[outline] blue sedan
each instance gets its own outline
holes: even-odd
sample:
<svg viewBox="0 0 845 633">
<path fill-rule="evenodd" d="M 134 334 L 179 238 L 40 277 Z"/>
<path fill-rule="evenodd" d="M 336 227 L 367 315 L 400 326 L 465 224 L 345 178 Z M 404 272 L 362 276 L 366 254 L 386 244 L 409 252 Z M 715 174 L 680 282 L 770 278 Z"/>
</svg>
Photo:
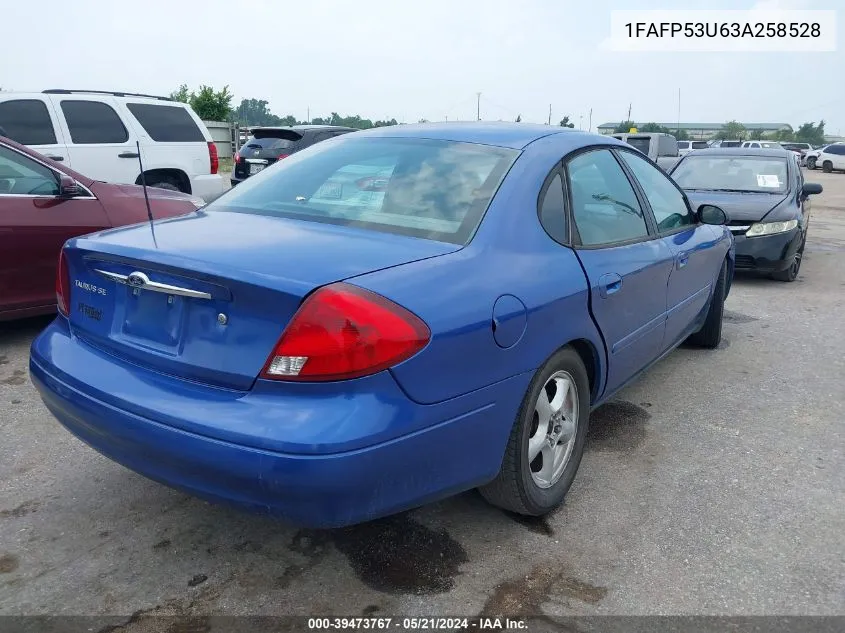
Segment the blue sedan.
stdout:
<svg viewBox="0 0 845 633">
<path fill-rule="evenodd" d="M 685 340 L 712 349 L 720 342 L 723 307 L 734 269 L 733 240 L 720 207 L 692 207 L 683 191 L 644 155 L 615 139 L 545 125 L 452 123 L 382 128 L 322 142 L 264 170 L 202 209 L 184 216 L 105 231 L 68 241 L 60 256 L 56 285 L 59 316 L 31 345 L 30 374 L 46 405 L 64 427 L 99 452 L 145 476 L 202 497 L 319 528 L 348 525 L 401 511 L 476 487 L 494 505 L 530 516 L 554 511 L 571 486 L 583 454 L 590 412 Z"/>
</svg>

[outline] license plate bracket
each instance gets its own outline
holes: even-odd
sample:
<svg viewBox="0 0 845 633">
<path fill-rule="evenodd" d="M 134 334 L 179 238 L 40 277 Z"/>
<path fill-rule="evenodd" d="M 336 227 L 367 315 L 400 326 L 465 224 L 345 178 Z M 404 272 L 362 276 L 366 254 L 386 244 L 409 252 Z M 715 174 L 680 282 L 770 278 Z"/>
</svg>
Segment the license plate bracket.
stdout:
<svg viewBox="0 0 845 633">
<path fill-rule="evenodd" d="M 125 304 L 124 320 L 121 331 L 124 336 L 146 346 L 173 353 L 178 349 L 181 339 L 182 327 L 186 305 L 183 297 L 161 293 L 127 288 L 127 296 Z"/>
<path fill-rule="evenodd" d="M 256 174 L 263 170 L 267 166 L 262 163 L 250 163 L 249 168 L 249 174 L 252 175 Z"/>
</svg>

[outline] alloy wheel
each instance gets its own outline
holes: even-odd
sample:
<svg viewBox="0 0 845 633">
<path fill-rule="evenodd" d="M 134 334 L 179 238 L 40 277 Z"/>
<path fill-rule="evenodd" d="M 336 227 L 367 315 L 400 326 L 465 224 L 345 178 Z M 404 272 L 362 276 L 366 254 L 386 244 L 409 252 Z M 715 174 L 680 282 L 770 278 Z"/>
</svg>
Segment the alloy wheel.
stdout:
<svg viewBox="0 0 845 633">
<path fill-rule="evenodd" d="M 577 433 L 579 404 L 577 390 L 573 377 L 566 371 L 558 371 L 551 375 L 540 391 L 535 405 L 533 419 L 528 440 L 528 461 L 533 481 L 540 488 L 550 488 L 560 479 L 572 454 Z"/>
</svg>

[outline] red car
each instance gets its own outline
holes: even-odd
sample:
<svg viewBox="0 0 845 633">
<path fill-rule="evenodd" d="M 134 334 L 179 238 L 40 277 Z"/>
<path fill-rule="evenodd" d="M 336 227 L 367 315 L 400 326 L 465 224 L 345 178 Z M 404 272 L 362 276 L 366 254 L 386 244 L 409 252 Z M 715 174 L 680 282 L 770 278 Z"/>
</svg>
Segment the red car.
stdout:
<svg viewBox="0 0 845 633">
<path fill-rule="evenodd" d="M 69 238 L 104 229 L 149 221 L 142 187 L 134 185 L 117 185 L 94 181 L 7 138 L 0 136 L 0 321 L 42 314 L 48 314 L 56 309 L 55 280 L 58 257 L 63 243 Z M 194 211 L 205 203 L 201 199 L 164 189 L 147 188 L 152 214 L 156 219 L 178 216 Z"/>
</svg>

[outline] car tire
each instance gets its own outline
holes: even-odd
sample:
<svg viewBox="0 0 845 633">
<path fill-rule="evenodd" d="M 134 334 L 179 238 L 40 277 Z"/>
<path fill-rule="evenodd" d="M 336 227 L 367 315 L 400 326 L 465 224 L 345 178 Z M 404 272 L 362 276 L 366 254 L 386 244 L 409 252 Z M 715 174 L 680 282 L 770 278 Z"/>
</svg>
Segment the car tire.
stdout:
<svg viewBox="0 0 845 633">
<path fill-rule="evenodd" d="M 814 157 L 809 157 L 806 161 L 806 165 L 808 169 L 813 170 L 817 169 L 816 168 L 816 158 Z"/>
<path fill-rule="evenodd" d="M 493 481 L 478 490 L 490 504 L 523 515 L 538 516 L 548 514 L 561 504 L 573 481 L 582 457 L 586 440 L 590 409 L 590 386 L 586 369 L 578 353 L 569 346 L 558 351 L 537 371 L 523 399 L 509 438 L 500 472 Z M 561 398 L 559 413 L 553 413 L 543 429 L 537 407 L 543 408 L 541 397 L 550 404 L 549 411 L 555 411 L 555 397 L 564 381 L 569 388 Z M 550 466 L 547 481 L 541 481 L 547 457 Z M 529 450 L 533 450 L 542 445 L 542 450 L 529 460 Z M 560 464 L 556 460 L 563 450 Z"/>
<path fill-rule="evenodd" d="M 156 178 L 156 182 L 147 185 L 151 187 L 168 190 L 172 191 L 181 192 L 178 182 L 168 177 L 160 177 Z"/>
<path fill-rule="evenodd" d="M 702 328 L 690 336 L 688 341 L 696 346 L 709 349 L 715 349 L 721 341 L 724 307 L 727 285 L 727 272 L 728 268 L 727 261 L 724 261 L 719 272 L 710 306 Z"/>
<path fill-rule="evenodd" d="M 822 168 L 823 172 L 827 173 L 831 173 L 833 170 L 832 162 L 830 161 L 824 161 L 822 165 Z"/>
<path fill-rule="evenodd" d="M 796 251 L 793 261 L 787 269 L 780 271 L 771 274 L 771 278 L 778 281 L 787 282 L 794 282 L 797 278 L 803 258 L 804 247 L 806 243 L 806 236 L 805 236 L 800 247 Z"/>
</svg>

